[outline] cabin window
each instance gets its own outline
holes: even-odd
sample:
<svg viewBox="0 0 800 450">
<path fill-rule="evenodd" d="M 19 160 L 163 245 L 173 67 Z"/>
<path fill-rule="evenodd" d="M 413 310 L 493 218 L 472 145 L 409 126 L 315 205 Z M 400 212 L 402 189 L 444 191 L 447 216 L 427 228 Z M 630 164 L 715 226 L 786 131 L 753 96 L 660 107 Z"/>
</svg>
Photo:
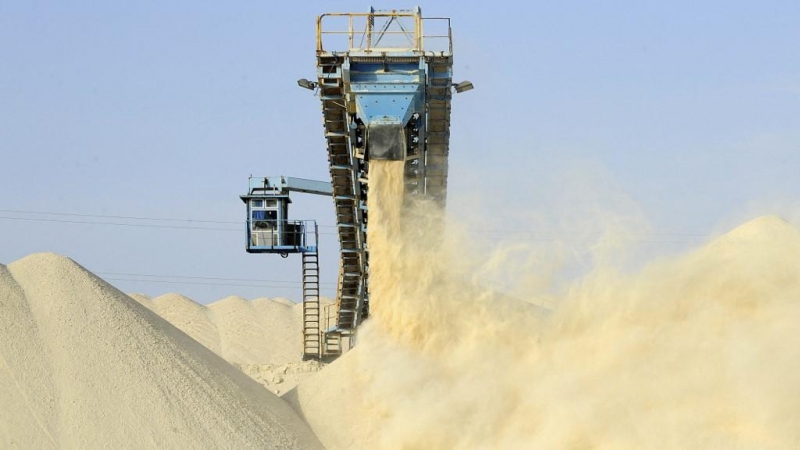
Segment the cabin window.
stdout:
<svg viewBox="0 0 800 450">
<path fill-rule="evenodd" d="M 254 229 L 277 229 L 277 225 L 278 219 L 277 220 L 278 212 L 275 210 L 253 210 L 251 216 L 252 220 Z"/>
</svg>

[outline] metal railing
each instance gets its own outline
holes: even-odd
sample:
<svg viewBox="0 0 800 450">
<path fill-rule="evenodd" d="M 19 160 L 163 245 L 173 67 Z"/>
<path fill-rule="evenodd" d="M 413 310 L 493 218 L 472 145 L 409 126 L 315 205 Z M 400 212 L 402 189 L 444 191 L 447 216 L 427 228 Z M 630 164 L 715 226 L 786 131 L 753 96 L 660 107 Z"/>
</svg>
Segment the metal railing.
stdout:
<svg viewBox="0 0 800 450">
<path fill-rule="evenodd" d="M 452 52 L 452 32 L 449 18 L 424 18 L 416 11 L 393 11 L 389 12 L 357 13 L 328 13 L 317 17 L 317 53 L 336 51 L 390 52 L 406 51 L 411 52 Z M 426 25 L 438 29 L 434 32 L 426 34 L 424 30 Z M 335 20 L 340 20 L 335 25 L 329 23 Z"/>
<path fill-rule="evenodd" d="M 284 251 L 288 248 L 292 248 L 299 252 L 308 249 L 315 249 L 318 245 L 318 233 L 316 221 L 312 220 L 285 220 L 281 221 L 261 219 L 252 219 L 247 221 L 247 228 L 248 248 L 262 250 Z"/>
<path fill-rule="evenodd" d="M 320 324 L 321 333 L 336 326 L 339 306 L 338 302 L 333 304 L 324 306 L 323 311 L 322 320 Z"/>
</svg>

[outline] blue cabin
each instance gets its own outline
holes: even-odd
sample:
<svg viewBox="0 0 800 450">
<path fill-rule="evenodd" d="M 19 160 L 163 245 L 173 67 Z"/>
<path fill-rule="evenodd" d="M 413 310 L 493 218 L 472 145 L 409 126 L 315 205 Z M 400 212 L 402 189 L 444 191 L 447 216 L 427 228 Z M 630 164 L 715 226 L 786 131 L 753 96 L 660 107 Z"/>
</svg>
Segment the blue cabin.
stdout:
<svg viewBox="0 0 800 450">
<path fill-rule="evenodd" d="M 317 252 L 317 247 L 318 234 L 316 222 L 312 220 L 288 220 L 288 207 L 291 202 L 289 196 L 290 186 L 286 177 L 250 177 L 248 194 L 239 196 L 246 205 L 247 214 L 246 231 L 246 250 L 250 253 L 277 253 L 287 257 L 289 253 L 296 253 Z"/>
</svg>

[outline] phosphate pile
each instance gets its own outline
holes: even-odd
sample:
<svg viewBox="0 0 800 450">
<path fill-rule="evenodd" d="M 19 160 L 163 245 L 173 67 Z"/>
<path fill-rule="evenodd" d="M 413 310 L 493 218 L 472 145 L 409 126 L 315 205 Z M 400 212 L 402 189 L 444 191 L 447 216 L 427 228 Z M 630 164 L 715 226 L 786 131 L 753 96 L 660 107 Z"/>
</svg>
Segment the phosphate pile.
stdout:
<svg viewBox="0 0 800 450">
<path fill-rule="evenodd" d="M 324 365 L 315 361 L 302 361 L 302 305 L 280 298 L 260 298 L 250 301 L 237 296 L 231 296 L 208 305 L 204 306 L 183 295 L 172 293 L 153 298 L 140 294 L 128 294 L 188 335 L 244 372 L 276 394 L 285 393 L 312 374 L 319 371 Z M 331 300 L 320 298 L 322 305 L 330 304 Z"/>
<path fill-rule="evenodd" d="M 282 448 L 293 449 L 318 448 L 319 444 L 311 431 L 284 402 L 179 330 L 69 259 L 50 254 L 35 254 L 0 269 L 0 448 Z"/>
<path fill-rule="evenodd" d="M 140 294 L 131 294 L 131 296 L 208 348 L 232 363 L 249 364 L 280 364 L 299 361 L 302 349 L 302 342 L 297 338 L 301 333 L 300 322 L 296 316 L 299 309 L 265 298 L 261 298 L 250 301 L 237 296 L 231 296 L 206 306 L 197 303 L 183 295 L 172 293 L 151 299 Z"/>
<path fill-rule="evenodd" d="M 561 448 L 641 449 L 646 448 L 793 448 L 800 444 L 800 321 L 800 232 L 778 217 L 764 217 L 751 221 L 684 257 L 653 263 L 635 276 L 602 266 L 559 296 L 552 311 L 544 315 L 533 304 L 540 293 L 531 292 L 530 299 L 510 300 L 474 281 L 482 255 L 475 255 L 451 233 L 432 236 L 425 230 L 435 229 L 440 218 L 424 204 L 407 220 L 399 215 L 403 163 L 372 161 L 370 171 L 371 319 L 363 328 L 356 348 L 285 396 L 306 419 L 327 448 L 500 448 L 504 449 Z"/>
</svg>

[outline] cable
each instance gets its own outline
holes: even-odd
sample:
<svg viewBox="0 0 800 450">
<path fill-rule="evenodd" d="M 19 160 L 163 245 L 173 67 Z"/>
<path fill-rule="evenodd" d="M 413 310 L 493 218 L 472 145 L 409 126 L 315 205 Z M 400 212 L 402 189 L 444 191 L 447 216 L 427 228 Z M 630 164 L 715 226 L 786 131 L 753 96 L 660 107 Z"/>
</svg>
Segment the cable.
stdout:
<svg viewBox="0 0 800 450">
<path fill-rule="evenodd" d="M 107 222 L 42 218 L 0 216 L 0 220 L 8 220 L 98 225 L 121 226 L 131 227 L 215 231 L 233 231 L 241 233 L 241 228 L 204 227 L 181 225 L 166 225 L 116 222 Z M 235 222 L 195 219 L 182 219 L 130 216 L 69 213 L 25 210 L 0 210 L 0 213 L 49 215 L 94 218 L 149 221 L 221 224 L 235 224 L 240 225 L 244 222 Z M 700 239 L 709 238 L 710 234 L 694 233 L 643 233 L 633 235 L 635 239 L 625 239 L 629 241 L 647 243 L 670 244 L 695 243 Z M 558 236 L 589 236 L 589 233 L 571 232 L 544 233 L 528 230 L 476 229 L 471 229 L 467 232 L 477 233 L 481 235 L 502 234 L 527 234 L 540 237 L 533 237 L 527 241 L 541 242 L 574 241 L 574 239 L 563 239 Z M 692 240 L 655 241 L 641 238 L 649 236 L 654 237 L 674 237 L 697 238 Z M 337 225 L 318 225 L 319 228 L 337 228 Z M 319 232 L 319 235 L 339 235 L 335 232 Z M 543 237 L 551 234 L 554 237 Z"/>
<path fill-rule="evenodd" d="M 45 219 L 14 217 L 0 216 L 0 220 L 11 220 L 41 222 L 47 222 L 96 225 L 121 226 L 139 228 L 173 229 L 188 230 L 215 231 L 224 231 L 241 233 L 244 230 L 229 228 L 198 227 L 171 225 L 139 224 L 135 224 L 114 222 L 99 222 L 53 219 Z M 698 239 L 692 240 L 681 240 L 663 241 L 640 239 L 627 239 L 628 242 L 662 244 L 675 244 L 696 243 L 700 237 L 708 237 L 711 235 L 691 234 L 683 234 L 683 236 L 698 236 Z M 575 242 L 575 239 L 543 238 L 535 238 L 531 237 L 524 240 L 518 240 L 518 242 Z M 495 231 L 482 231 L 481 234 L 492 234 L 511 233 L 508 231 L 499 230 Z M 322 236 L 337 236 L 337 233 L 327 232 L 319 232 L 318 234 Z M 681 234 L 655 234 L 648 234 L 651 236 L 682 236 Z M 535 233 L 529 232 L 517 231 L 516 233 Z"/>
<path fill-rule="evenodd" d="M 151 280 L 144 280 L 121 278 L 112 277 L 110 278 L 104 278 L 104 280 L 109 281 L 143 282 L 152 283 L 177 284 L 190 285 L 219 286 L 248 287 L 263 288 L 274 289 L 299 290 L 303 288 L 299 286 L 281 286 L 259 285 L 240 284 L 220 283 L 210 283 L 186 281 Z"/>
<path fill-rule="evenodd" d="M 588 236 L 592 233 L 584 232 L 570 232 L 566 231 L 562 232 L 544 232 L 528 230 L 507 230 L 497 229 L 491 230 L 469 229 L 467 231 L 483 234 L 510 233 L 524 233 L 544 235 L 565 236 Z M 631 233 L 630 236 L 666 236 L 689 237 L 699 237 L 706 238 L 711 236 L 709 234 L 697 233 Z"/>
<path fill-rule="evenodd" d="M 0 216 L 0 220 L 15 220 L 22 221 L 45 222 L 80 224 L 99 225 L 121 226 L 141 228 L 179 229 L 184 230 L 224 231 L 236 232 L 240 233 L 244 231 L 243 229 L 206 227 L 197 227 L 174 225 L 140 224 L 113 222 L 99 222 L 72 220 L 50 219 L 16 217 Z M 338 233 L 319 232 L 318 235 L 335 235 Z"/>
<path fill-rule="evenodd" d="M 29 214 L 50 215 L 95 218 L 123 219 L 130 220 L 159 221 L 194 222 L 199 223 L 226 224 L 230 224 L 241 225 L 243 222 L 222 221 L 198 219 L 182 219 L 168 218 L 150 217 L 132 216 L 112 215 L 90 214 L 69 213 L 59 212 L 24 210 L 0 210 L 0 213 L 21 214 Z M 321 228 L 336 228 L 336 225 L 317 225 Z"/>
<path fill-rule="evenodd" d="M 143 274 L 116 272 L 95 272 L 96 274 L 101 275 L 123 276 L 134 277 L 166 278 L 197 280 L 235 281 L 248 282 L 279 283 L 281 283 L 302 285 L 302 282 L 298 281 L 273 280 L 253 279 L 230 278 L 212 277 L 189 276 L 175 275 L 165 275 Z M 335 285 L 338 283 L 326 282 L 320 282 L 319 285 Z M 141 280 L 145 282 L 149 280 Z"/>
<path fill-rule="evenodd" d="M 185 229 L 199 230 L 220 231 L 236 231 L 240 232 L 243 231 L 231 228 L 192 227 L 171 225 L 138 224 L 134 224 L 114 222 L 96 222 L 72 220 L 46 219 L 28 218 L 0 216 L 0 219 L 9 220 L 44 222 L 69 223 L 76 224 L 106 225 L 149 228 Z"/>
<path fill-rule="evenodd" d="M 136 220 L 159 221 L 179 221 L 205 223 L 224 224 L 240 224 L 240 222 L 218 221 L 210 220 L 188 219 L 157 218 L 147 217 L 110 215 L 88 214 L 69 213 L 57 212 L 21 210 L 0 210 L 0 213 L 25 214 L 55 215 L 64 216 L 84 217 L 103 218 Z"/>
</svg>

